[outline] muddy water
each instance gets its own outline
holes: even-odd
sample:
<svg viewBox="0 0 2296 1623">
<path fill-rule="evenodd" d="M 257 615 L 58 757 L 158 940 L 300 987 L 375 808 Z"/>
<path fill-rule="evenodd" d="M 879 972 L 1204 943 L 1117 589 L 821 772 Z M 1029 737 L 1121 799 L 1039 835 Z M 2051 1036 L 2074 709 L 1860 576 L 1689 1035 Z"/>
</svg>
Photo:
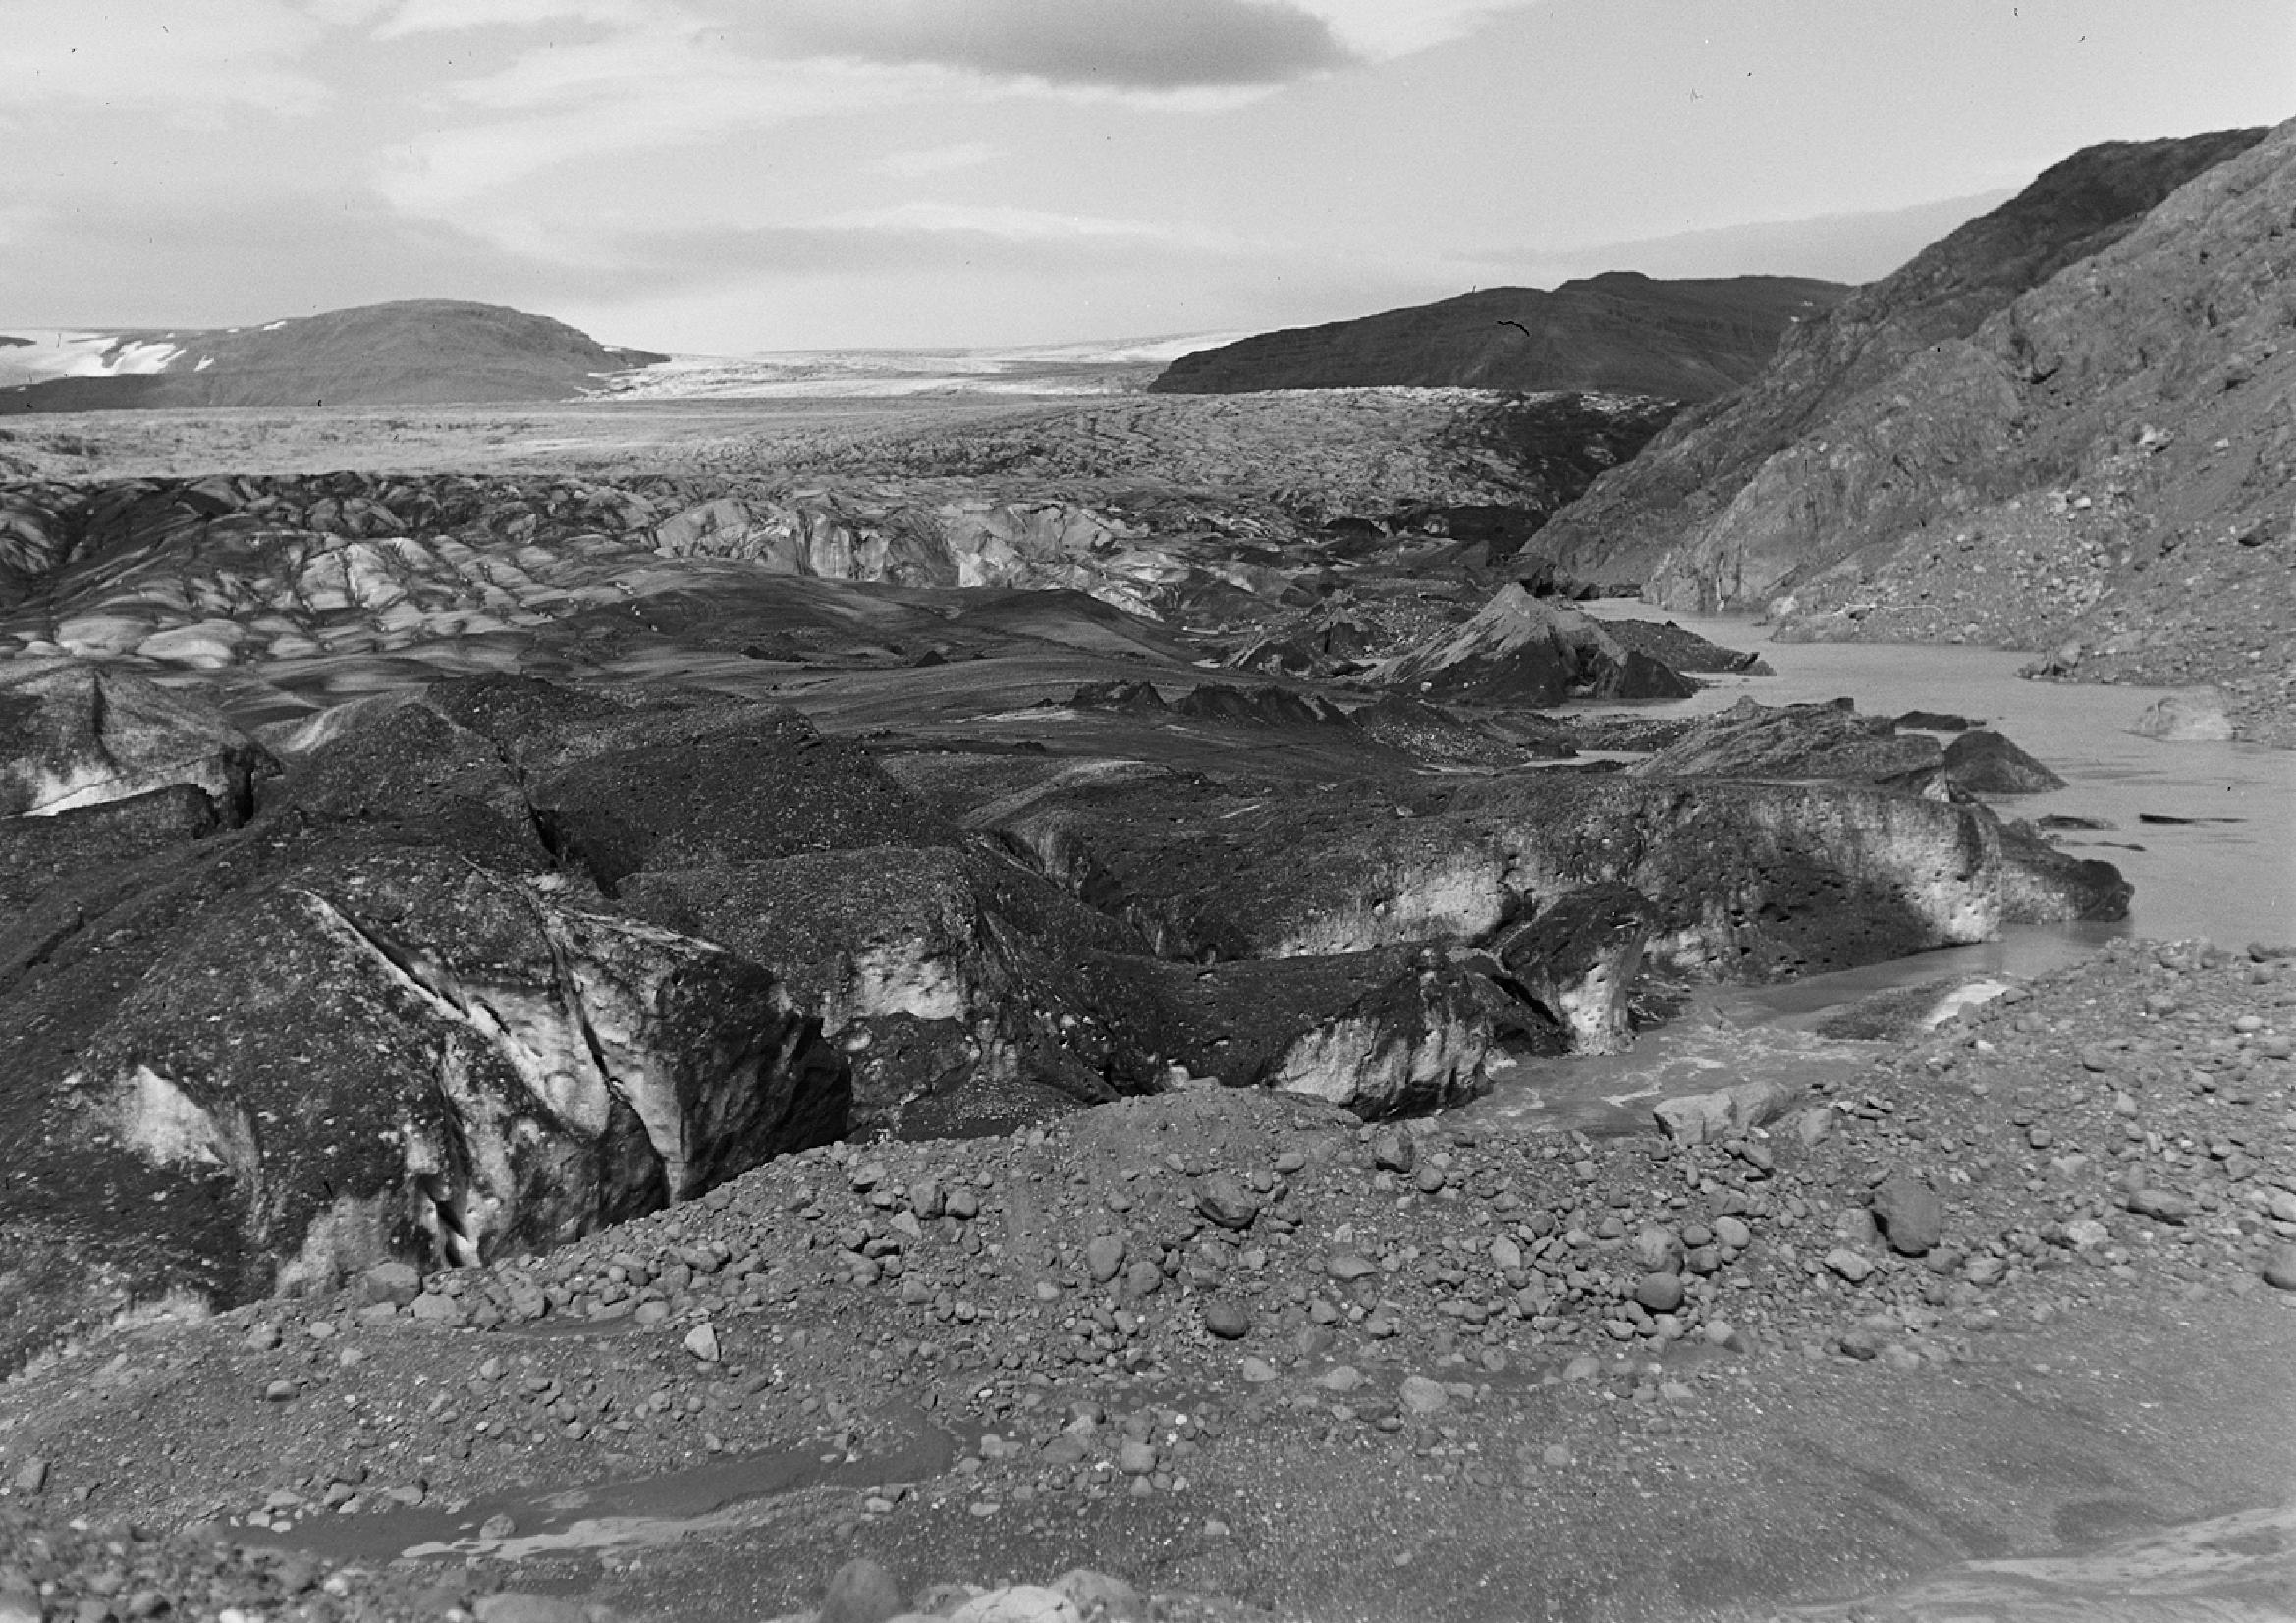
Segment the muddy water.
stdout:
<svg viewBox="0 0 2296 1623">
<path fill-rule="evenodd" d="M 1758 651 L 1777 676 L 1700 677 L 1713 684 L 1692 699 L 1639 710 L 1646 714 L 1700 714 L 1726 708 L 1748 695 L 1765 704 L 1819 702 L 1848 694 L 1862 712 L 1891 716 L 1916 709 L 1964 715 L 2002 732 L 2068 780 L 2066 789 L 1995 802 L 2004 816 L 2032 818 L 2060 813 L 2104 819 L 2112 830 L 2064 834 L 2064 848 L 2114 863 L 2137 887 L 2128 930 L 2153 939 L 2207 936 L 2228 946 L 2296 940 L 2296 753 L 2239 744 L 2162 742 L 2134 735 L 2129 726 L 2167 689 L 2033 682 L 2016 677 L 2033 654 L 1947 646 L 1767 643 L 1766 630 L 1744 618 L 1667 615 L 1640 603 L 1609 600 L 1586 606 L 1600 618 L 1667 619 L 1725 646 Z M 2053 949 L 2037 935 L 2025 946 L 2044 954 Z M 2190 820 L 2174 823 L 2146 822 L 2147 817 Z"/>
<path fill-rule="evenodd" d="M 957 1455 L 957 1440 L 918 1411 L 903 1409 L 883 1416 L 895 1429 L 888 1445 L 868 1455 L 781 1450 L 733 1455 L 680 1471 L 595 1484 L 487 1495 L 450 1511 L 424 1507 L 346 1517 L 320 1515 L 283 1530 L 235 1530 L 235 1537 L 255 1544 L 304 1550 L 341 1560 L 461 1560 L 481 1555 L 508 1561 L 541 1555 L 668 1544 L 699 1530 L 751 1525 L 765 1502 L 803 1488 L 830 1486 L 849 1488 L 930 1480 L 949 1470 Z"/>
<path fill-rule="evenodd" d="M 1846 1005 L 1880 993 L 1929 988 L 1931 1018 L 1949 1012 L 1948 997 L 1997 992 L 2001 977 L 2032 976 L 2087 956 L 2114 935 L 2212 938 L 2228 946 L 2296 940 L 2296 753 L 2233 744 L 2164 743 L 2133 735 L 2127 727 L 2165 690 L 2026 682 L 2014 675 L 2032 656 L 1985 649 L 1882 645 L 1770 645 L 1747 619 L 1663 615 L 1642 604 L 1608 601 L 1590 606 L 1598 616 L 1667 619 L 1725 646 L 1759 650 L 1776 676 L 1701 677 L 1713 684 L 1689 701 L 1632 708 L 1637 714 L 1705 714 L 1749 697 L 1774 705 L 1852 697 L 1862 712 L 1892 716 L 1916 709 L 1965 716 L 2004 733 L 2066 779 L 2066 789 L 1995 802 L 2005 818 L 2073 814 L 2113 826 L 2060 835 L 2064 848 L 2114 863 L 2137 887 L 2127 923 L 2016 927 L 1997 940 L 1769 987 L 1704 989 L 1680 1018 L 1643 1035 L 1625 1055 L 1503 1061 L 1492 1068 L 1494 1091 L 1465 1111 L 1466 1118 L 1591 1134 L 1644 1130 L 1657 1101 L 1762 1077 L 1805 1085 L 1853 1081 L 1883 1051 L 1883 1044 L 1828 1038 L 1811 1029 Z"/>
</svg>

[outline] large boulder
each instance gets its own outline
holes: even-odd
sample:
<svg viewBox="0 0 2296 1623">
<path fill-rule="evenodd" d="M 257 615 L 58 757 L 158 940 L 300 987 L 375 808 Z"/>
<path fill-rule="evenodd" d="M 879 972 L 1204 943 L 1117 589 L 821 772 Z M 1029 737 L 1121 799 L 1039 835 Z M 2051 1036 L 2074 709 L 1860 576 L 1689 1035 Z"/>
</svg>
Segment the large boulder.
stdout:
<svg viewBox="0 0 2296 1623">
<path fill-rule="evenodd" d="M 1668 1097 L 1653 1108 L 1653 1119 L 1670 1141 L 1687 1147 L 1719 1141 L 1777 1119 L 1799 1095 L 1798 1089 L 1775 1080 L 1757 1079 L 1703 1093 Z"/>
<path fill-rule="evenodd" d="M 274 766 L 267 752 L 209 704 L 125 672 L 72 659 L 15 660 L 0 675 L 0 816 L 41 816 L 139 795 L 168 785 L 189 784 L 207 794 L 230 821 L 241 821 L 252 807 L 254 780 Z"/>
<path fill-rule="evenodd" d="M 2151 705 L 2137 718 L 2130 730 L 2140 736 L 2170 742 L 2221 742 L 2234 738 L 2236 729 L 2226 710 L 2223 692 L 2215 687 L 2204 686 L 2169 693 Z"/>
<path fill-rule="evenodd" d="M 1965 731 L 1946 747 L 1941 764 L 1941 776 L 1951 784 L 1974 794 L 2012 795 L 2048 792 L 2067 786 L 2065 780 L 2002 735 L 1982 728 Z"/>
</svg>

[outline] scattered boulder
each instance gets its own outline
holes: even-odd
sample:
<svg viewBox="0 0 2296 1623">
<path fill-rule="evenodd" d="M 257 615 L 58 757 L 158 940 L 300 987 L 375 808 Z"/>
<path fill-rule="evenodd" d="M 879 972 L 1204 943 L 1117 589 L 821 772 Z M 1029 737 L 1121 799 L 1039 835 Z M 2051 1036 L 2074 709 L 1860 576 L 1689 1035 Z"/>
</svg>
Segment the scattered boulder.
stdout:
<svg viewBox="0 0 2296 1623">
<path fill-rule="evenodd" d="M 1242 1302 L 1224 1298 L 1208 1304 L 1203 1313 L 1205 1330 L 1217 1339 L 1237 1340 L 1249 1334 L 1252 1327 L 1252 1318 L 1248 1307 Z"/>
<path fill-rule="evenodd" d="M 2217 688 L 2203 686 L 2164 695 L 2138 717 L 2130 730 L 2138 735 L 2167 742 L 2218 742 L 2233 739 L 2236 730 L 2225 708 L 2224 695 Z"/>
<path fill-rule="evenodd" d="M 1797 1096 L 1797 1091 L 1775 1081 L 1755 1080 L 1701 1094 L 1677 1096 L 1663 1101 L 1653 1109 L 1653 1116 L 1664 1133 L 1676 1144 L 1701 1145 L 1766 1124 L 1783 1114 Z"/>
<path fill-rule="evenodd" d="M 1669 1313 L 1680 1307 L 1685 1297 L 1685 1289 L 1677 1273 L 1669 1271 L 1645 1273 L 1635 1288 L 1635 1301 L 1651 1313 Z"/>
<path fill-rule="evenodd" d="M 899 1582 L 890 1570 L 866 1556 L 847 1561 L 832 1575 L 817 1615 L 816 1623 L 884 1623 L 906 1609 Z"/>
<path fill-rule="evenodd" d="M 1249 1229 L 1261 1211 L 1260 1200 L 1234 1174 L 1221 1173 L 1198 1181 L 1193 1187 L 1196 1210 L 1215 1226 L 1233 1231 Z"/>
<path fill-rule="evenodd" d="M 1089 1623 L 1147 1623 L 1152 1613 L 1148 1597 L 1132 1585 L 1114 1575 L 1088 1568 L 1076 1568 L 1057 1578 L 1050 1587 L 1066 1597 Z"/>
<path fill-rule="evenodd" d="M 1931 1187 L 1919 1178 L 1899 1170 L 1886 1178 L 1870 1193 L 1869 1204 L 1877 1228 L 1894 1251 L 1909 1257 L 1924 1256 L 1937 1247 L 1942 1238 L 1943 1205 Z"/>
</svg>

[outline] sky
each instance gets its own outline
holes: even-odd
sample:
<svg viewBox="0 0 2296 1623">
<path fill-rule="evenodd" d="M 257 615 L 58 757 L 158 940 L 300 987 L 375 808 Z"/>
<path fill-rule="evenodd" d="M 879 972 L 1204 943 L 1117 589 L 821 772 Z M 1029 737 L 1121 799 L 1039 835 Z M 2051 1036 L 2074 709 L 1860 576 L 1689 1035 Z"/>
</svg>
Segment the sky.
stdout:
<svg viewBox="0 0 2296 1623">
<path fill-rule="evenodd" d="M 1266 329 L 1346 317 L 1499 284 L 1542 286 L 1611 268 L 1672 276 L 1777 273 L 1869 281 L 2083 145 L 2278 121 L 2296 114 L 2296 7 L 2283 0 L 0 0 L 0 326 L 239 325 L 401 298 L 470 298 L 559 316 L 607 342 L 703 355 L 844 347 L 991 346 Z"/>
</svg>

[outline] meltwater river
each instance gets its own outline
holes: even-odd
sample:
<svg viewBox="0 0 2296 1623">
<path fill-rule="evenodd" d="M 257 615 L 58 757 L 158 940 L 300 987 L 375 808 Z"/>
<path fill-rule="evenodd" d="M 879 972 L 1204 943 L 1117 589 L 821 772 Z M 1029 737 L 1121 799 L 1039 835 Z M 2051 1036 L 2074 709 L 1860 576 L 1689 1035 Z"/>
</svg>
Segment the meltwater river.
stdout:
<svg viewBox="0 0 2296 1623">
<path fill-rule="evenodd" d="M 1775 644 L 1747 618 L 1673 615 L 1622 599 L 1585 605 L 1599 618 L 1666 619 L 1726 647 L 1757 651 L 1777 675 L 1701 676 L 1713 684 L 1691 699 L 1660 707 L 1635 706 L 1641 714 L 1697 714 L 1727 708 L 1745 695 L 1772 705 L 1852 697 L 1861 713 L 1894 716 L 1913 709 L 1960 714 L 2003 733 L 2068 781 L 2064 790 L 1994 801 L 2004 818 L 2072 814 L 2109 822 L 2110 830 L 2061 835 L 2065 849 L 2114 863 L 2137 888 L 2125 933 L 2154 938 L 2209 937 L 2228 947 L 2296 941 L 2296 752 L 2226 743 L 2168 743 L 2137 736 L 2129 727 L 2165 689 L 2026 681 L 2015 676 L 2035 655 L 1975 648 L 1883 644 Z"/>
<path fill-rule="evenodd" d="M 1697 714 L 1728 707 L 1747 695 L 1770 705 L 1852 697 L 1861 713 L 1894 716 L 1915 709 L 1962 715 L 2003 733 L 2066 779 L 2066 789 L 1995 802 L 2006 818 L 2061 813 L 2101 820 L 2111 828 L 2063 834 L 2064 848 L 2115 863 L 2136 888 L 2126 923 L 2015 927 L 2000 941 L 1936 951 L 1774 986 L 1700 988 L 1682 1016 L 1642 1034 L 1626 1055 L 1548 1059 L 1501 1057 L 1492 1065 L 1493 1092 L 1464 1109 L 1467 1118 L 1601 1132 L 1647 1130 L 1653 1101 L 1759 1075 L 1801 1085 L 1857 1074 L 1873 1062 L 1872 1045 L 1822 1036 L 1827 1015 L 1875 993 L 1924 986 L 1943 998 L 1957 984 L 2041 974 L 2093 953 L 2111 937 L 2209 938 L 2228 947 L 2296 941 L 2296 753 L 2243 745 L 2159 742 L 2127 729 L 2165 689 L 2026 682 L 2014 675 L 2033 656 L 1986 649 L 1896 645 L 1770 645 L 1749 619 L 1667 615 L 1637 603 L 1607 601 L 1589 606 L 1598 617 L 1667 619 L 1725 646 L 1759 651 L 1776 676 L 1700 677 L 1713 685 L 1677 704 L 1624 707 L 1638 714 Z"/>
</svg>

